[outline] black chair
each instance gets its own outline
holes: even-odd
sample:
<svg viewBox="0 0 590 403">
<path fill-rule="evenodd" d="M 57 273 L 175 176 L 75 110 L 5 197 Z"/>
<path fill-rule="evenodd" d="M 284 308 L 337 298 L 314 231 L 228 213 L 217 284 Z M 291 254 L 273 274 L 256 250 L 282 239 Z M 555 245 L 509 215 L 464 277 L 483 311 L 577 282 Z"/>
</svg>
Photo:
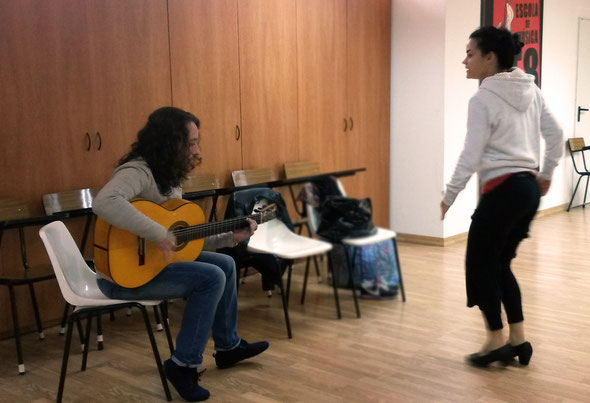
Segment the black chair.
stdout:
<svg viewBox="0 0 590 403">
<path fill-rule="evenodd" d="M 18 315 L 17 300 L 15 294 L 15 287 L 20 286 L 27 286 L 29 290 L 35 318 L 39 339 L 43 340 L 45 337 L 40 317 L 36 295 L 33 284 L 49 280 L 53 280 L 55 276 L 51 266 L 46 264 L 31 266 L 28 264 L 24 227 L 31 225 L 40 224 L 34 221 L 26 221 L 33 216 L 27 203 L 17 199 L 9 198 L 0 198 L 0 245 L 1 245 L 3 230 L 13 228 L 18 230 L 21 258 L 22 264 L 16 264 L 20 267 L 2 268 L 0 276 L 0 285 L 7 286 L 9 292 L 11 308 L 13 320 L 13 330 L 15 339 L 18 364 L 18 372 L 22 375 L 26 373 L 23 357 L 23 353 L 21 343 L 21 332 L 19 324 Z M 21 220 L 23 224 L 16 224 Z"/>
<path fill-rule="evenodd" d="M 581 180 L 584 177 L 586 177 L 586 185 L 582 208 L 585 208 L 588 185 L 590 178 L 590 172 L 587 167 L 585 159 L 584 151 L 590 150 L 590 146 L 585 146 L 584 138 L 580 137 L 575 138 L 569 138 L 567 143 L 575 172 L 579 175 L 579 177 L 567 209 L 567 211 L 570 211 L 574 198 Z M 583 170 L 578 167 L 575 156 L 576 152 L 577 153 L 581 154 L 582 158 L 583 166 Z"/>
</svg>

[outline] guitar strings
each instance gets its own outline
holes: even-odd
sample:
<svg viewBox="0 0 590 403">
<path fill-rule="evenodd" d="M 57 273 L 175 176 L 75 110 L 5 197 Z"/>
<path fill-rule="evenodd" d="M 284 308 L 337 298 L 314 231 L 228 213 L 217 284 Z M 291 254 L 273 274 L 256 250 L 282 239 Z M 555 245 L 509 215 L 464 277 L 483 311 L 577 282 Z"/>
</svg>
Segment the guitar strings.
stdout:
<svg viewBox="0 0 590 403">
<path fill-rule="evenodd" d="M 256 219 L 262 217 L 262 214 L 253 214 L 248 216 L 229 219 L 219 222 L 208 223 L 176 229 L 172 231 L 176 236 L 183 238 L 189 238 L 192 234 L 192 236 L 201 234 L 205 235 L 212 230 L 219 228 L 223 229 L 227 228 L 228 231 L 235 228 L 239 223 L 244 222 L 248 218 L 253 219 L 258 222 Z M 192 239 L 198 239 L 202 237 L 197 237 Z"/>
</svg>

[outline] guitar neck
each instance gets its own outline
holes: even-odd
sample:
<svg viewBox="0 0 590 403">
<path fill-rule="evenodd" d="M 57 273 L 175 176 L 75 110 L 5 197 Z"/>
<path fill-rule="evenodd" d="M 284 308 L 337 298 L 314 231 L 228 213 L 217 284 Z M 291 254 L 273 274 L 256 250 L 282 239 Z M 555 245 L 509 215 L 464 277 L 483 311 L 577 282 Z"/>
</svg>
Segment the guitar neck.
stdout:
<svg viewBox="0 0 590 403">
<path fill-rule="evenodd" d="M 236 230 L 236 229 L 245 228 L 249 226 L 247 219 L 249 218 L 253 220 L 258 224 L 262 223 L 261 214 L 253 214 L 248 216 L 234 218 L 221 221 L 202 224 L 176 229 L 172 231 L 177 239 L 177 243 L 186 242 Z"/>
</svg>

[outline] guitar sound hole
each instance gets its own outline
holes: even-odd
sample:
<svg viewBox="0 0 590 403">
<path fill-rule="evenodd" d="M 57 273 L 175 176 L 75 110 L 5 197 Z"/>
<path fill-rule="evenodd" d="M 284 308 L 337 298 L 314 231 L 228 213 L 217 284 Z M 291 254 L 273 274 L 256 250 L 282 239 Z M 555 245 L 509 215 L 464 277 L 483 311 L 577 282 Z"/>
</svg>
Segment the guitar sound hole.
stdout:
<svg viewBox="0 0 590 403">
<path fill-rule="evenodd" d="M 188 244 L 188 240 L 182 236 L 176 235 L 176 239 L 177 243 L 175 250 L 176 251 L 178 251 L 182 249 Z M 175 223 L 170 227 L 169 231 L 174 232 L 189 227 L 189 224 L 183 221 L 180 221 Z"/>
</svg>

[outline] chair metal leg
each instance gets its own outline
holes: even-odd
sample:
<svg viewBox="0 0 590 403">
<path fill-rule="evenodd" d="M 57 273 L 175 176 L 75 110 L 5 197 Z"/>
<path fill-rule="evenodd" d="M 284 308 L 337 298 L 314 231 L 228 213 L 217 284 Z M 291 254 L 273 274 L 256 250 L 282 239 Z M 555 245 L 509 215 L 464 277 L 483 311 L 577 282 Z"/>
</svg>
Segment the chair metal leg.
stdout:
<svg viewBox="0 0 590 403">
<path fill-rule="evenodd" d="M 248 272 L 248 267 L 245 267 L 244 270 L 243 275 L 241 281 L 242 284 L 245 284 L 246 277 Z"/>
<path fill-rule="evenodd" d="M 73 329 L 74 319 L 77 319 L 77 313 L 74 312 L 69 316 L 67 324 L 67 331 L 63 357 L 62 360 L 62 366 L 60 376 L 60 380 L 58 390 L 57 399 L 57 403 L 61 403 L 63 396 L 63 392 L 65 384 L 65 379 L 67 371 L 67 367 Z"/>
<path fill-rule="evenodd" d="M 89 350 L 89 343 L 91 327 L 93 313 L 88 313 L 87 317 L 87 321 L 84 346 L 83 352 L 83 356 L 81 368 L 81 372 L 86 370 L 87 358 Z M 100 313 L 98 310 L 95 314 L 99 317 Z"/>
<path fill-rule="evenodd" d="M 567 209 L 568 213 L 570 211 L 571 207 L 572 204 L 576 193 L 580 182 L 582 178 L 582 176 L 580 176 L 578 180 L 573 193 Z"/>
<path fill-rule="evenodd" d="M 11 307 L 13 319 L 13 328 L 16 345 L 18 364 L 18 369 L 19 375 L 25 374 L 25 367 L 23 359 L 23 355 L 20 337 L 20 330 L 18 320 L 18 312 L 16 306 L 16 301 L 15 294 L 13 286 L 9 284 L 8 286 L 10 298 Z"/>
<path fill-rule="evenodd" d="M 288 267 L 288 277 L 286 295 L 286 302 L 288 308 L 291 284 L 292 270 L 292 263 L 294 262 L 289 262 Z"/>
<path fill-rule="evenodd" d="M 97 349 L 99 350 L 103 350 L 104 348 L 102 326 L 102 312 L 98 314 L 96 318 L 97 322 Z"/>
<path fill-rule="evenodd" d="M 60 328 L 59 335 L 64 335 L 66 330 L 66 326 L 68 317 L 69 309 L 71 306 L 70 304 L 66 302 L 65 305 L 61 323 Z"/>
<path fill-rule="evenodd" d="M 160 316 L 158 312 L 158 307 L 154 305 L 153 307 L 154 317 L 156 324 L 156 330 L 159 332 L 163 330 L 163 327 L 161 321 Z"/>
<path fill-rule="evenodd" d="M 85 336 L 82 327 L 81 321 L 79 317 L 76 317 L 76 324 L 78 332 L 80 339 L 81 351 L 84 351 L 85 345 Z"/>
<path fill-rule="evenodd" d="M 304 279 L 301 297 L 300 303 L 304 305 L 307 284 L 309 272 L 310 262 L 311 257 L 307 257 L 305 270 Z"/>
<path fill-rule="evenodd" d="M 140 304 L 137 304 L 138 308 L 141 310 L 144 320 L 152 348 L 161 380 L 165 393 L 168 402 L 172 400 L 172 399 L 166 378 L 164 374 L 163 367 L 153 333 L 147 312 L 144 306 Z"/>
<path fill-rule="evenodd" d="M 45 335 L 43 330 L 39 312 L 38 304 L 35 293 L 33 284 L 29 283 L 28 285 L 33 307 L 34 314 L 36 322 L 37 329 L 38 331 L 40 341 L 41 340 L 45 339 Z"/>
<path fill-rule="evenodd" d="M 353 266 L 357 252 L 357 247 L 353 248 L 353 252 L 352 261 L 349 257 L 347 251 L 345 251 L 346 256 L 349 270 L 349 279 L 351 283 L 353 297 L 356 313 L 357 318 L 361 318 L 360 310 L 357 293 L 355 281 L 354 282 L 353 270 L 354 266 Z"/>
<path fill-rule="evenodd" d="M 289 316 L 288 311 L 288 302 L 287 297 L 285 294 L 282 277 L 279 277 L 278 286 L 279 287 L 282 299 L 283 310 L 284 312 L 285 321 L 287 329 L 288 337 L 290 340 L 292 337 L 292 333 Z"/>
<path fill-rule="evenodd" d="M 316 271 L 317 278 L 317 282 L 321 284 L 323 280 L 321 274 L 319 266 L 317 259 L 317 255 L 316 257 L 314 254 L 313 259 Z M 322 256 L 323 258 L 323 255 Z"/>
<path fill-rule="evenodd" d="M 588 186 L 590 178 L 590 176 L 586 176 L 587 181 L 586 182 L 585 192 L 583 202 L 582 207 L 585 208 L 587 192 L 588 192 Z"/>
<path fill-rule="evenodd" d="M 174 346 L 169 326 L 168 305 L 168 301 L 164 300 L 160 305 L 159 307 L 162 314 L 162 321 L 166 335 L 171 355 L 174 353 Z"/>
<path fill-rule="evenodd" d="M 328 266 L 329 270 L 332 274 L 332 282 L 337 314 L 338 319 L 342 319 L 341 313 L 337 288 L 337 274 L 333 267 L 333 263 L 332 252 L 331 250 L 329 253 L 328 251 Z"/>
<path fill-rule="evenodd" d="M 406 298 L 405 291 L 402 274 L 397 245 L 396 238 L 392 238 L 392 241 L 395 257 L 398 270 L 399 280 L 399 284 L 403 302 L 406 302 Z"/>
</svg>

